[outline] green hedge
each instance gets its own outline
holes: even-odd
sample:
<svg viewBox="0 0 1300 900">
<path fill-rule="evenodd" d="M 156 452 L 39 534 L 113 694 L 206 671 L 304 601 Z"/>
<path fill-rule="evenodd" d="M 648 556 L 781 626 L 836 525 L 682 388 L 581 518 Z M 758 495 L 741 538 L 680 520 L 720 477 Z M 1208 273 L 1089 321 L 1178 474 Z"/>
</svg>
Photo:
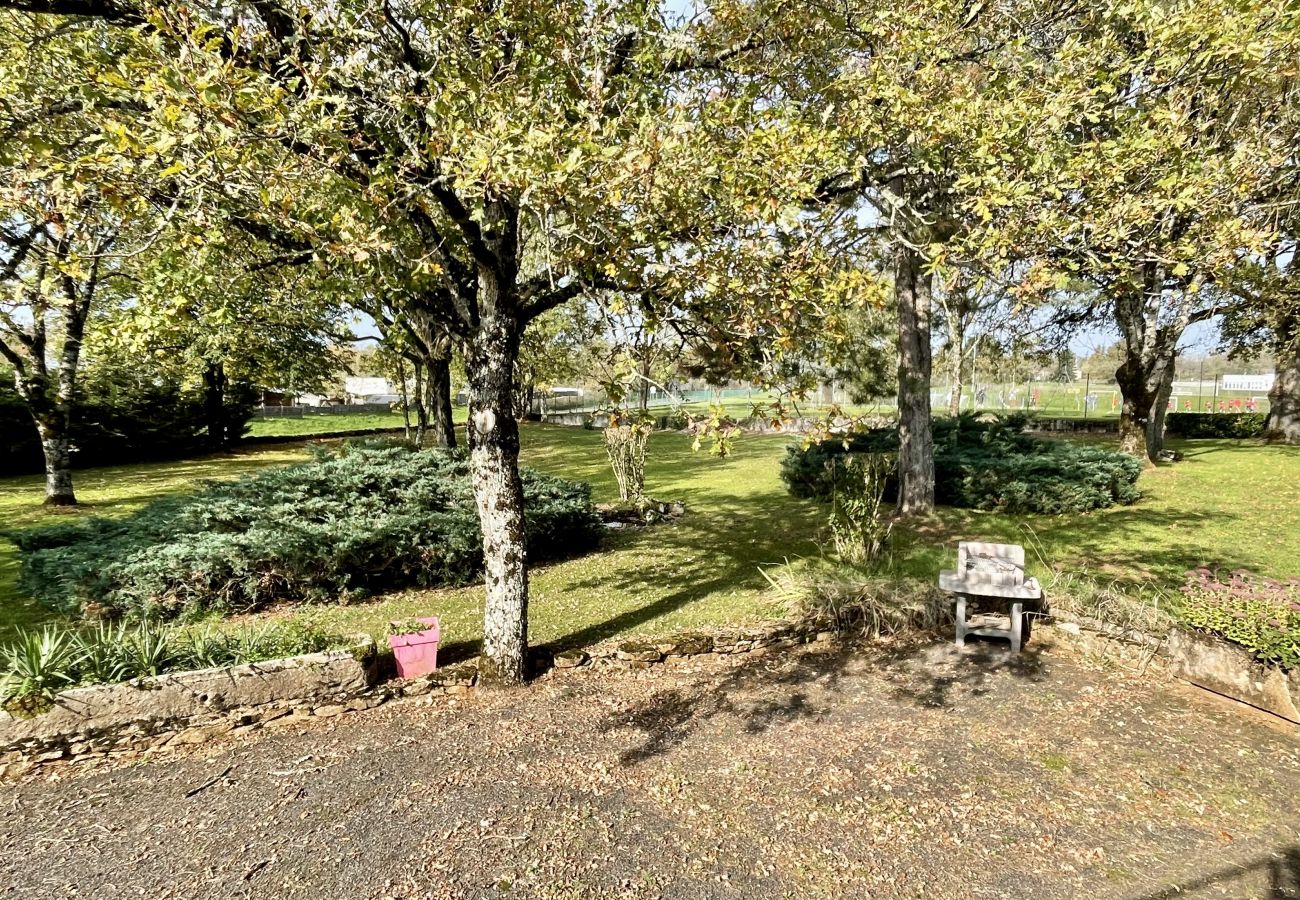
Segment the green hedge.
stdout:
<svg viewBox="0 0 1300 900">
<path fill-rule="evenodd" d="M 1171 436 L 1187 438 L 1249 438 L 1262 436 L 1266 427 L 1267 413 L 1213 413 L 1171 412 L 1166 415 L 1166 433 Z"/>
<path fill-rule="evenodd" d="M 1017 413 L 1000 417 L 969 414 L 934 420 L 936 501 L 945 505 L 1017 513 L 1063 513 L 1097 509 L 1134 502 L 1141 496 L 1135 485 L 1143 464 L 1133 457 L 1090 444 L 1040 438 L 1023 432 L 1030 419 Z M 898 435 L 895 427 L 860 431 L 844 439 L 832 439 L 807 446 L 791 445 L 782 464 L 781 475 L 793 496 L 829 500 L 832 491 L 828 463 L 834 456 L 849 452 L 898 452 Z M 886 495 L 891 500 L 897 495 L 895 482 Z"/>
<path fill-rule="evenodd" d="M 162 499 L 123 519 L 92 519 L 11 534 L 22 552 L 21 588 L 42 603 L 61 611 L 141 618 L 252 610 L 277 601 L 324 601 L 355 598 L 389 587 L 464 584 L 476 579 L 482 570 L 481 536 L 469 478 L 467 455 L 462 451 L 413 451 L 402 447 L 348 446 L 334 456 L 322 455 L 314 462 L 267 471 L 235 481 L 209 483 L 190 496 Z M 523 471 L 529 558 L 542 561 L 589 550 L 598 543 L 602 528 L 591 502 L 589 485 Z"/>
</svg>

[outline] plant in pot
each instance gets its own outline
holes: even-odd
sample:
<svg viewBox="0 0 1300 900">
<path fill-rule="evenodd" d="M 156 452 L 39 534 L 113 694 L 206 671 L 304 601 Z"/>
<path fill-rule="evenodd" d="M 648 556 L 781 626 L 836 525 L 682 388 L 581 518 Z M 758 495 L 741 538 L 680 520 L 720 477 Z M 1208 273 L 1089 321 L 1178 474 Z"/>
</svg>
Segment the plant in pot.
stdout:
<svg viewBox="0 0 1300 900">
<path fill-rule="evenodd" d="M 403 679 L 416 678 L 434 671 L 437 666 L 437 651 L 440 639 L 440 625 L 437 617 L 407 619 L 391 622 L 389 627 L 388 642 L 394 654 L 398 676 Z"/>
</svg>

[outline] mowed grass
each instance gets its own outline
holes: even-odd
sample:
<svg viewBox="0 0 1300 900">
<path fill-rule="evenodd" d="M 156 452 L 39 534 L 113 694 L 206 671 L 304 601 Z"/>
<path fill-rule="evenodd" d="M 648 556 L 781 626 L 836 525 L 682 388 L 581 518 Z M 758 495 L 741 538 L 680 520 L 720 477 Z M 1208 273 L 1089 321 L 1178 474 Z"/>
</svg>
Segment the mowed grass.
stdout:
<svg viewBox="0 0 1300 900">
<path fill-rule="evenodd" d="M 254 419 L 250 421 L 248 435 L 255 437 L 309 437 L 313 435 L 402 429 L 405 425 L 405 418 L 399 410 L 382 413 L 335 413 L 313 412 L 309 410 L 301 418 L 289 418 L 275 417 Z M 453 407 L 453 421 L 462 424 L 467 420 L 467 407 Z M 413 413 L 411 423 L 414 430 L 415 418 Z"/>
<path fill-rule="evenodd" d="M 529 621 L 533 642 L 581 646 L 612 637 L 661 634 L 695 627 L 751 624 L 783 612 L 759 569 L 817 556 L 827 510 L 823 505 L 789 498 L 778 475 L 788 437 L 744 436 L 727 460 L 692 452 L 686 435 L 657 432 L 650 445 L 646 490 L 656 498 L 686 500 L 689 513 L 675 524 L 611 532 L 602 552 L 534 569 Z M 1136 505 L 1083 515 L 1024 517 L 946 509 L 921 525 L 899 530 L 887 571 L 899 576 L 934 580 L 940 567 L 951 565 L 958 539 L 1010 541 L 1027 545 L 1033 573 L 1050 578 L 1055 571 L 1075 575 L 1074 584 L 1121 582 L 1140 591 L 1174 593 L 1187 569 L 1205 564 L 1281 578 L 1296 574 L 1300 557 L 1300 449 L 1232 441 L 1196 441 L 1179 444 L 1187 459 L 1145 473 L 1141 486 L 1146 496 Z M 306 458 L 302 446 L 285 446 L 190 462 L 78 472 L 78 491 L 95 514 L 119 514 L 155 497 L 187 489 L 201 478 L 229 477 Z M 383 635 L 389 621 L 419 615 L 440 615 L 448 649 L 471 653 L 481 631 L 483 590 L 476 587 L 397 591 L 353 605 L 274 609 L 269 616 L 309 616 L 332 628 Z M 591 483 L 598 503 L 617 496 L 598 430 L 527 424 L 522 428 L 524 464 Z M 41 509 L 39 478 L 0 480 L 0 514 L 8 525 L 25 526 L 68 514 Z M 11 543 L 0 545 L 0 625 L 33 624 L 45 613 L 15 593 L 16 560 Z"/>
</svg>

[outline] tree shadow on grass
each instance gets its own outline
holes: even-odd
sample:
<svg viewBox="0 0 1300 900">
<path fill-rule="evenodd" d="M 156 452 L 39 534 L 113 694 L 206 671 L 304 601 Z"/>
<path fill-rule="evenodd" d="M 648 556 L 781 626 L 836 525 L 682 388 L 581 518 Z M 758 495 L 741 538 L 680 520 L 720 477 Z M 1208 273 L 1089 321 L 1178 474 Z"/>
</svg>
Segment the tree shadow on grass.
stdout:
<svg viewBox="0 0 1300 900">
<path fill-rule="evenodd" d="M 713 599 L 738 590 L 760 590 L 765 584 L 759 568 L 780 563 L 791 556 L 816 552 L 815 535 L 822 517 L 808 514 L 800 501 L 778 501 L 770 497 L 720 498 L 713 496 L 705 513 L 688 509 L 686 517 L 674 524 L 652 526 L 633 534 L 614 538 L 623 550 L 633 550 L 639 541 L 651 542 L 651 552 L 666 559 L 664 566 L 632 566 L 572 580 L 571 589 L 606 593 L 618 598 L 634 598 L 648 594 L 656 598 L 570 631 L 550 643 L 555 647 L 581 647 L 618 635 L 630 635 L 655 620 L 701 601 Z"/>
<path fill-rule="evenodd" d="M 1013 681 L 1040 682 L 1046 677 L 1037 653 L 1010 654 L 1005 647 L 990 645 L 962 649 L 939 643 L 921 643 L 886 651 L 876 644 L 863 647 L 836 645 L 831 648 L 749 658 L 716 677 L 701 676 L 690 684 L 663 689 L 644 701 L 609 717 L 599 726 L 606 735 L 629 727 L 643 733 L 642 743 L 621 753 L 620 761 L 629 767 L 662 755 L 685 743 L 698 727 L 711 720 L 725 719 L 748 735 L 761 734 L 797 720 L 815 720 L 830 714 L 830 698 L 846 689 L 846 679 L 869 673 L 894 685 L 887 696 L 903 708 L 951 706 L 958 690 L 977 698 Z"/>
</svg>

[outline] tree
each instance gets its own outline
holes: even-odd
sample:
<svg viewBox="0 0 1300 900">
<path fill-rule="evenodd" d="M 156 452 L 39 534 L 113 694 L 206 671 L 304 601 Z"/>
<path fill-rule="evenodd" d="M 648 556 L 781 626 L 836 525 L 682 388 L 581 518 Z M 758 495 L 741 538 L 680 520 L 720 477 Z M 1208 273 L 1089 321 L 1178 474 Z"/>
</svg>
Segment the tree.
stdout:
<svg viewBox="0 0 1300 900">
<path fill-rule="evenodd" d="M 826 14 L 827 25 L 817 33 L 826 40 L 791 67 L 782 88 L 804 100 L 804 114 L 825 123 L 827 145 L 842 156 L 807 199 L 810 208 L 848 202 L 855 214 L 841 220 L 848 244 L 875 240 L 882 267 L 891 275 L 897 330 L 897 377 L 900 443 L 899 513 L 924 515 L 935 505 L 931 417 L 932 349 L 936 279 L 954 279 L 965 262 L 985 257 L 964 247 L 968 235 L 981 219 L 978 199 L 986 188 L 982 178 L 990 163 L 1019 141 L 1025 119 L 1038 111 L 1027 101 L 1051 47 L 1061 40 L 1057 23 L 1066 16 L 1057 5 L 1014 0 L 1005 3 L 903 2 L 882 5 L 867 1 L 845 4 Z M 1011 264 L 1019 256 L 989 254 L 988 265 L 995 270 Z"/>
<path fill-rule="evenodd" d="M 122 139 L 117 115 L 134 101 L 100 86 L 123 42 L 85 23 L 46 34 L 29 19 L 8 17 L 0 23 L 0 94 L 4 99 L 0 124 L 0 357 L 13 369 L 15 388 L 29 410 L 40 435 L 46 470 L 45 503 L 74 506 L 71 430 L 78 375 L 87 329 L 95 312 L 121 296 L 115 281 L 153 244 L 166 216 L 151 205 L 141 190 L 139 161 Z"/>
<path fill-rule="evenodd" d="M 299 257 L 285 258 L 280 249 L 247 233 L 235 223 L 219 217 L 193 217 L 172 227 L 170 238 L 134 271 L 127 302 L 109 319 L 100 343 L 104 352 L 128 355 L 145 354 L 175 381 L 201 384 L 204 395 L 209 446 L 218 449 L 230 446 L 241 436 L 226 417 L 227 395 L 233 390 L 249 392 L 254 384 L 295 393 L 318 390 L 336 378 L 344 363 L 337 347 L 350 339 L 339 287 L 328 284 L 323 273 L 299 263 Z"/>
<path fill-rule="evenodd" d="M 1121 445 L 1126 451 L 1156 459 L 1162 446 L 1164 416 L 1180 340 L 1190 324 L 1219 316 L 1228 293 L 1222 287 L 1243 259 L 1261 250 L 1268 233 L 1251 220 L 1268 161 L 1274 85 L 1287 78 L 1278 63 L 1294 58 L 1296 37 L 1286 11 L 1271 4 L 1169 4 L 1144 2 L 1101 6 L 1082 11 L 1034 91 L 1041 113 L 1025 119 L 1022 135 L 985 174 L 980 209 L 1001 237 L 1000 250 L 1036 259 L 1039 268 L 1028 276 L 1021 290 L 1056 304 L 1074 281 L 1092 284 L 1060 313 L 1063 324 L 1108 320 L 1119 331 L 1123 356 L 1114 374 L 1122 392 Z M 1008 229 L 1007 211 L 1020 222 Z"/>
<path fill-rule="evenodd" d="M 528 590 L 514 398 L 517 359 L 525 330 L 537 318 L 592 288 L 611 284 L 636 289 L 650 264 L 665 258 L 675 244 L 711 230 L 698 213 L 722 208 L 715 195 L 757 194 L 773 183 L 771 173 L 740 171 L 749 157 L 733 152 L 759 101 L 711 95 L 723 69 L 772 45 L 782 7 L 720 4 L 716 17 L 700 25 L 672 28 L 655 7 L 640 3 L 578 4 L 470 3 L 335 4 L 300 14 L 273 2 L 250 2 L 211 8 L 162 0 L 3 0 L 0 6 L 49 14 L 91 15 L 135 30 L 141 46 L 127 61 L 129 73 L 175 126 L 154 139 L 174 150 L 191 193 L 219 188 L 224 201 L 257 206 L 256 214 L 317 248 L 361 259 L 399 247 L 418 246 L 401 277 L 424 273 L 443 289 L 404 295 L 403 303 L 431 317 L 452 336 L 465 357 L 471 410 L 468 432 L 472 478 L 484 538 L 486 595 L 481 673 L 487 682 L 519 682 L 524 676 Z M 751 218 L 773 216 L 755 205 Z M 769 142 L 769 153 L 792 151 Z"/>
<path fill-rule="evenodd" d="M 1279 237 L 1274 246 L 1252 266 L 1246 266 L 1238 273 L 1234 291 L 1246 301 L 1231 307 L 1222 324 L 1222 337 L 1233 353 L 1252 353 L 1264 347 L 1274 356 L 1275 378 L 1269 397 L 1269 410 L 1266 434 L 1271 438 L 1293 444 L 1300 443 L 1300 251 L 1296 238 L 1284 235 Z"/>
<path fill-rule="evenodd" d="M 560 307 L 541 316 L 525 334 L 521 346 L 516 378 L 518 387 L 516 409 L 520 415 L 526 415 L 532 408 L 537 394 L 591 375 L 596 349 L 602 345 L 595 303 L 579 302 Z"/>
</svg>

